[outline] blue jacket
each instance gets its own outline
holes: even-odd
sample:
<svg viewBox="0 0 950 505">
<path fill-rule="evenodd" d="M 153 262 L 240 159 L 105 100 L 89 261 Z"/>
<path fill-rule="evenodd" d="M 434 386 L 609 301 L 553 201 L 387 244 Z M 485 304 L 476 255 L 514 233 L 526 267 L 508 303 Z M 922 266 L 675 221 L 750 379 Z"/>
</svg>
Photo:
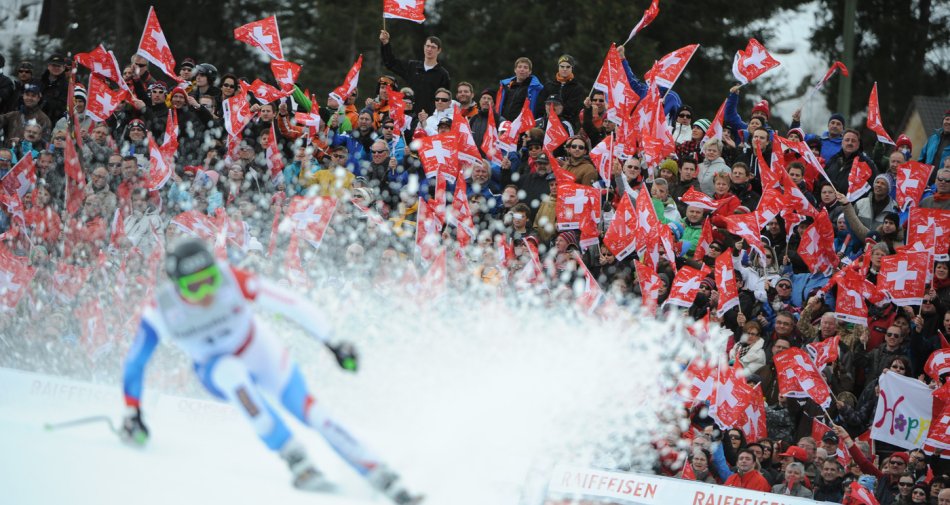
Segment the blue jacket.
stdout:
<svg viewBox="0 0 950 505">
<path fill-rule="evenodd" d="M 533 73 L 530 77 L 528 89 L 528 95 L 530 107 L 535 116 L 539 116 L 537 106 L 538 104 L 537 99 L 544 87 L 538 78 Z M 508 85 L 516 78 L 513 76 L 506 79 L 501 80 L 500 84 L 502 88 L 502 94 L 500 102 L 495 106 L 498 108 L 497 113 L 501 114 L 502 106 L 505 102 L 508 90 Z M 504 118 L 509 120 L 513 120 L 516 118 Z M 520 111 L 521 104 L 518 105 Z"/>
<path fill-rule="evenodd" d="M 661 86 L 658 89 L 661 96 L 666 93 L 663 103 L 666 116 L 672 120 L 682 105 L 682 101 L 680 97 L 676 92 Z M 633 72 L 626 59 L 622 59 L 622 64 L 626 73 L 628 81 L 632 89 L 641 99 L 646 96 L 649 88 L 648 84 L 639 80 Z"/>
<path fill-rule="evenodd" d="M 938 128 L 928 139 L 920 154 L 918 161 L 934 166 L 936 172 L 942 165 L 944 159 L 950 156 L 950 143 L 945 147 L 941 153 L 937 153 L 937 148 L 940 142 L 940 138 L 942 134 L 942 128 Z"/>
<path fill-rule="evenodd" d="M 821 137 L 821 157 L 828 161 L 841 150 L 841 144 L 843 136 L 840 136 L 836 138 L 830 138 L 829 134 L 826 130 Z"/>
<path fill-rule="evenodd" d="M 745 139 L 751 140 L 751 133 L 747 133 L 748 123 L 743 121 L 737 110 L 739 94 L 735 93 L 730 93 L 726 101 L 724 109 L 724 125 L 733 127 L 737 135 L 741 135 Z M 768 132 L 770 140 L 772 137 L 773 131 L 770 125 L 766 122 L 763 126 Z M 733 139 L 738 142 L 740 139 Z"/>
</svg>

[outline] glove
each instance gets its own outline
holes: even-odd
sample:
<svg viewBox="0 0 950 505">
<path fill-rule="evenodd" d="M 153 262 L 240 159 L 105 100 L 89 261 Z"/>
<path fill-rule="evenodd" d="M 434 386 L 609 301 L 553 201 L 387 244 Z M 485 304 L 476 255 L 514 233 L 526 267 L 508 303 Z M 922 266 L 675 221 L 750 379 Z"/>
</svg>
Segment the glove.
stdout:
<svg viewBox="0 0 950 505">
<path fill-rule="evenodd" d="M 129 407 L 127 414 L 123 421 L 120 431 L 120 435 L 123 441 L 137 445 L 144 445 L 148 441 L 149 433 L 147 428 L 142 419 L 141 410 L 137 407 Z"/>
<path fill-rule="evenodd" d="M 339 342 L 335 344 L 327 344 L 327 347 L 333 352 L 334 356 L 341 368 L 352 372 L 356 372 L 358 367 L 358 356 L 354 346 L 348 342 Z"/>
</svg>

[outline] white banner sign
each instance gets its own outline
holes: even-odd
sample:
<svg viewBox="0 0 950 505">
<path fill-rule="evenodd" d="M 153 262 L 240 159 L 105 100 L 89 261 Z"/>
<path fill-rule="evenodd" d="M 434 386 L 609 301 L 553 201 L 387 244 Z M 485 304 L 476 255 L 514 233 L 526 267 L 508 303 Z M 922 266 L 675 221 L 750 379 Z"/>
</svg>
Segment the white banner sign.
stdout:
<svg viewBox="0 0 950 505">
<path fill-rule="evenodd" d="M 871 428 L 871 438 L 907 449 L 922 447 L 931 423 L 932 391 L 921 381 L 891 372 L 881 374 L 879 381 L 880 393 Z"/>
<path fill-rule="evenodd" d="M 775 494 L 710 484 L 689 480 L 676 479 L 643 474 L 601 470 L 568 466 L 557 466 L 548 485 L 548 497 L 570 497 L 603 498 L 611 502 L 634 505 L 676 505 L 680 504 L 701 505 L 815 505 L 815 500 L 798 498 Z"/>
</svg>

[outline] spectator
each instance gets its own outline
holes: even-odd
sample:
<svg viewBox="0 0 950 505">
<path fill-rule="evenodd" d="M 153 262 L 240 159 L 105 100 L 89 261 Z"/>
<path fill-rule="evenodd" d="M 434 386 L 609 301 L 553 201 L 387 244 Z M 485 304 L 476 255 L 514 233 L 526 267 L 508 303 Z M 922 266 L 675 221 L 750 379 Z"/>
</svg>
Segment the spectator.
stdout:
<svg viewBox="0 0 950 505">
<path fill-rule="evenodd" d="M 941 128 L 936 129 L 933 134 L 929 137 L 918 158 L 919 161 L 936 167 L 944 167 L 944 162 L 950 155 L 950 109 L 945 111 Z M 933 184 L 933 177 L 932 177 L 928 184 Z"/>
<path fill-rule="evenodd" d="M 499 82 L 502 92 L 498 110 L 500 116 L 511 119 L 516 118 L 521 112 L 526 99 L 529 103 L 529 108 L 536 117 L 542 116 L 544 111 L 537 99 L 545 87 L 532 72 L 534 66 L 528 57 L 520 57 L 515 60 L 514 69 L 515 75 Z"/>
<path fill-rule="evenodd" d="M 394 56 L 390 42 L 390 35 L 386 30 L 382 30 L 379 37 L 381 44 L 382 59 L 385 67 L 399 75 L 414 92 L 416 112 L 423 111 L 431 114 L 434 109 L 434 99 L 436 91 L 441 88 L 446 89 L 451 89 L 449 73 L 437 62 L 443 48 L 442 41 L 436 36 L 428 36 L 423 48 L 424 57 L 423 61 L 413 60 L 399 60 Z"/>
<path fill-rule="evenodd" d="M 563 106 L 563 117 L 573 125 L 580 125 L 579 115 L 584 105 L 584 99 L 586 95 L 586 91 L 576 80 L 574 73 L 576 62 L 572 55 L 564 54 L 557 59 L 558 69 L 553 80 L 547 82 L 543 90 L 543 97 L 557 96 Z"/>
</svg>

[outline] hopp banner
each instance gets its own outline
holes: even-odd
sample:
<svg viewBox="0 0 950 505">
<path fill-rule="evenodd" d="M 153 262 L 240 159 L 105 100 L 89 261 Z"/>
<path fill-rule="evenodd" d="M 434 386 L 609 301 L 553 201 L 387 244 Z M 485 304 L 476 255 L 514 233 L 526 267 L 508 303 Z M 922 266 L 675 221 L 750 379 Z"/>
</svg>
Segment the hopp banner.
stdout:
<svg viewBox="0 0 950 505">
<path fill-rule="evenodd" d="M 932 392 L 925 384 L 918 380 L 889 372 L 881 375 L 879 380 L 880 394 L 871 427 L 871 438 L 907 449 L 922 447 L 931 423 Z"/>
</svg>

